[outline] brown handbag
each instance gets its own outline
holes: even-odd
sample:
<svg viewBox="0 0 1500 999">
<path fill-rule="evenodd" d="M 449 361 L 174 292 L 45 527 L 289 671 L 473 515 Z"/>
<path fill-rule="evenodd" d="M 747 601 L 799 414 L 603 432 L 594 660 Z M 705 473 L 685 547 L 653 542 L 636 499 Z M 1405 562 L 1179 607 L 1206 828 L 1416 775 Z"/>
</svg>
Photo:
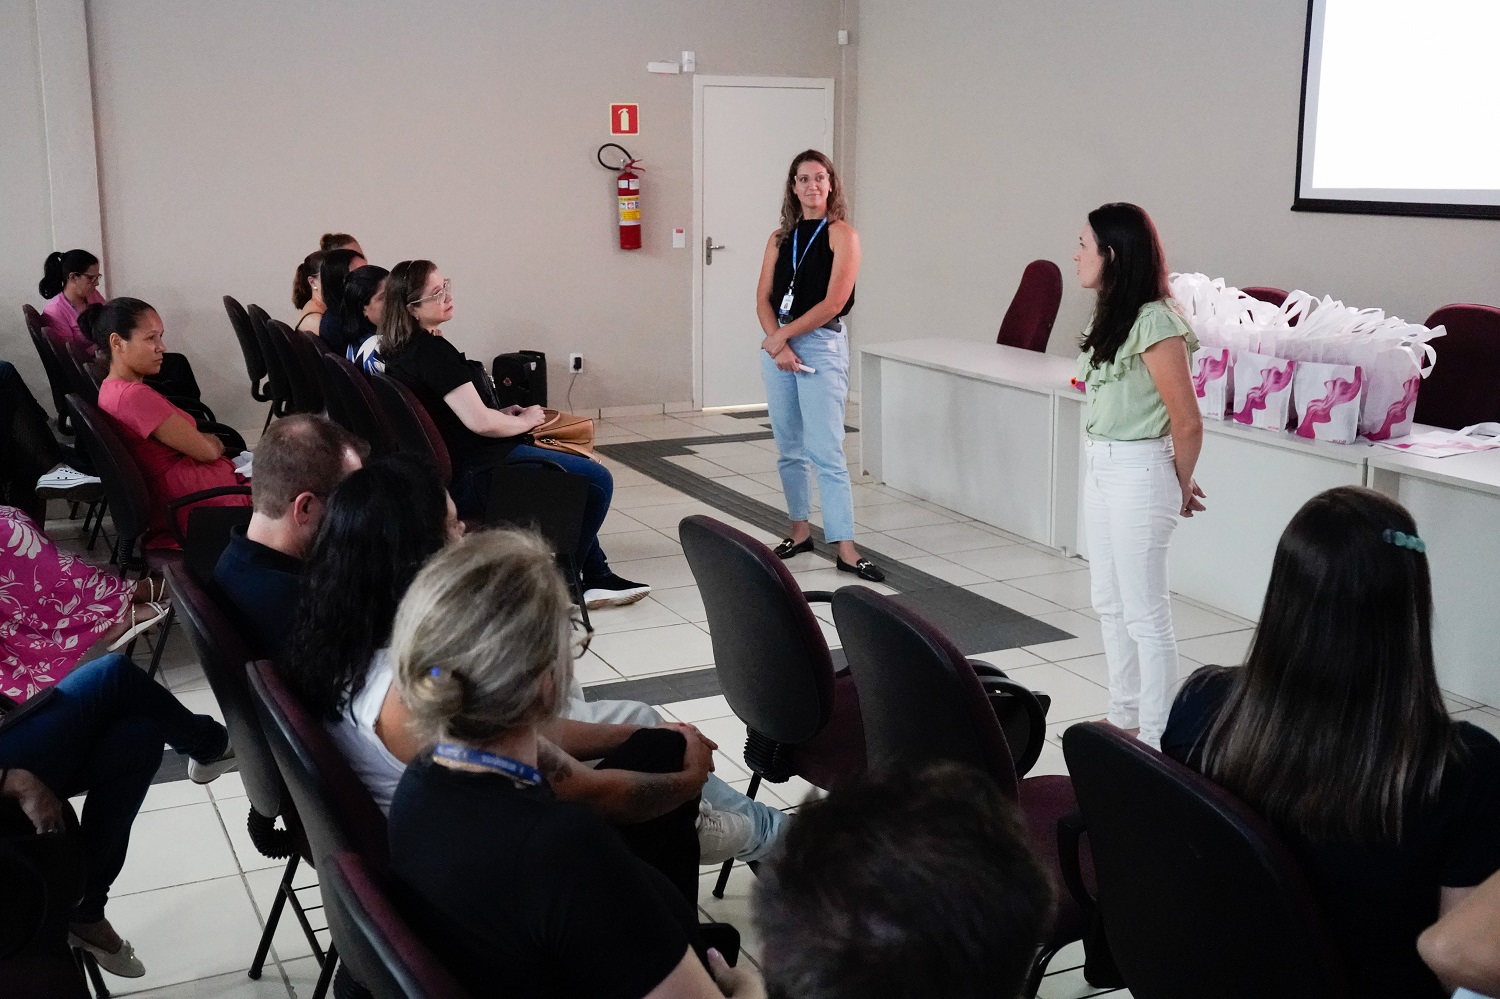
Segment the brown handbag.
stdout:
<svg viewBox="0 0 1500 999">
<path fill-rule="evenodd" d="M 544 409 L 547 419 L 531 431 L 535 446 L 598 460 L 593 453 L 594 432 L 594 421 L 590 418 L 550 409 Z"/>
</svg>

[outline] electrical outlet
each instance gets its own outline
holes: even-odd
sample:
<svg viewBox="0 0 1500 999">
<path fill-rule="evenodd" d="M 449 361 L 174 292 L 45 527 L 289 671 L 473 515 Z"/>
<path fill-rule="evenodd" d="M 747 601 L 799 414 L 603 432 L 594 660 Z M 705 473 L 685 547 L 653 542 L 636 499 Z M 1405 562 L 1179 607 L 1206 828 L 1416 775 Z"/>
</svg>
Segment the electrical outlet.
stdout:
<svg viewBox="0 0 1500 999">
<path fill-rule="evenodd" d="M 577 373 L 583 371 L 583 355 L 580 353 L 571 353 L 569 356 L 569 368 L 570 372 Z"/>
</svg>

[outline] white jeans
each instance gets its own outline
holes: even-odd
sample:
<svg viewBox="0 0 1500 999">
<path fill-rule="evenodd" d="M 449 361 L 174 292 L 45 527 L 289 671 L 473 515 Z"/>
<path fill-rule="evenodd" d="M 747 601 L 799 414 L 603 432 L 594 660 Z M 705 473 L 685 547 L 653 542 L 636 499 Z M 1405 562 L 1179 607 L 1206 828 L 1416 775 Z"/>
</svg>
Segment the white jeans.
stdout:
<svg viewBox="0 0 1500 999">
<path fill-rule="evenodd" d="M 1087 441 L 1084 510 L 1090 561 L 1092 604 L 1100 619 L 1110 683 L 1109 722 L 1123 728 L 1140 728 L 1140 739 L 1158 748 L 1177 685 L 1178 655 L 1171 617 L 1167 560 L 1169 543 L 1181 509 L 1181 490 L 1177 480 L 1170 437 L 1136 441 Z"/>
</svg>

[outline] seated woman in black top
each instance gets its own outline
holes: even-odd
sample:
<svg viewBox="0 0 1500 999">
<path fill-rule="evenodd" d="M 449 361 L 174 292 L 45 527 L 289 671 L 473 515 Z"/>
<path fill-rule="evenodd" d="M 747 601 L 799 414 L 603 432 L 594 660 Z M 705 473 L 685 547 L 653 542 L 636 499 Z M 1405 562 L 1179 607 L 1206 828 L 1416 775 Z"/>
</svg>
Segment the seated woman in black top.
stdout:
<svg viewBox="0 0 1500 999">
<path fill-rule="evenodd" d="M 392 799 L 389 826 L 392 870 L 414 898 L 418 926 L 455 974 L 479 995 L 500 991 L 509 996 L 714 997 L 721 995 L 689 944 L 697 934 L 695 911 L 662 876 L 630 853 L 615 832 L 588 808 L 555 800 L 540 766 L 538 727 L 556 718 L 568 690 L 574 656 L 572 603 L 545 541 L 524 531 L 486 531 L 466 538 L 435 556 L 413 581 L 397 612 L 391 646 L 397 685 L 415 730 L 435 746 L 409 766 Z M 758 977 L 715 964 L 724 995 L 759 995 Z"/>
<path fill-rule="evenodd" d="M 1243 669 L 1206 668 L 1190 678 L 1174 704 L 1162 742 L 1162 751 L 1198 769 L 1258 810 L 1281 834 L 1304 867 L 1355 986 L 1354 995 L 1397 999 L 1448 995 L 1417 954 L 1417 935 L 1500 867 L 1500 741 L 1480 728 L 1449 718 L 1436 680 L 1431 641 L 1431 587 L 1425 547 L 1407 510 L 1374 491 L 1342 486 L 1315 496 L 1295 515 L 1278 544 L 1260 623 Z"/>
<path fill-rule="evenodd" d="M 385 268 L 368 264 L 350 272 L 346 281 L 340 314 L 341 338 L 347 345 L 346 358 L 368 373 L 384 371 L 384 363 L 378 351 L 379 322 L 384 312 L 385 288 L 389 273 Z"/>
<path fill-rule="evenodd" d="M 613 487 L 612 475 L 604 465 L 586 457 L 535 447 L 529 432 L 546 420 L 541 406 L 496 408 L 484 371 L 449 342 L 439 330 L 453 315 L 451 285 L 430 260 L 398 262 L 387 281 L 380 345 L 388 373 L 412 388 L 440 432 L 453 464 L 452 495 L 462 518 L 482 518 L 487 508 L 493 466 L 522 458 L 544 459 L 588 480 L 589 486 L 580 547 L 576 554 L 588 608 L 625 605 L 638 601 L 650 592 L 650 586 L 621 578 L 611 570 L 596 537 L 608 513 Z"/>
</svg>

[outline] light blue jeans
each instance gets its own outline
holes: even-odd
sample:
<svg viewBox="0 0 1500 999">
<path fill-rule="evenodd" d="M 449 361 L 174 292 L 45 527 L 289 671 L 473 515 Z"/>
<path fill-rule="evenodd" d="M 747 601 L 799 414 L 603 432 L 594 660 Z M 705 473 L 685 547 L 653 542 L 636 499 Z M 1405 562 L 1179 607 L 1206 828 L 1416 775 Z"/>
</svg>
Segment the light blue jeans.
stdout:
<svg viewBox="0 0 1500 999">
<path fill-rule="evenodd" d="M 822 513 L 825 542 L 852 541 L 855 536 L 851 484 L 843 447 L 845 407 L 848 390 L 849 353 L 846 332 L 822 327 L 792 338 L 788 345 L 814 373 L 782 371 L 764 350 L 759 354 L 773 432 L 779 448 L 778 467 L 791 521 L 809 520 L 811 508 L 811 471 L 816 468 Z"/>
</svg>

